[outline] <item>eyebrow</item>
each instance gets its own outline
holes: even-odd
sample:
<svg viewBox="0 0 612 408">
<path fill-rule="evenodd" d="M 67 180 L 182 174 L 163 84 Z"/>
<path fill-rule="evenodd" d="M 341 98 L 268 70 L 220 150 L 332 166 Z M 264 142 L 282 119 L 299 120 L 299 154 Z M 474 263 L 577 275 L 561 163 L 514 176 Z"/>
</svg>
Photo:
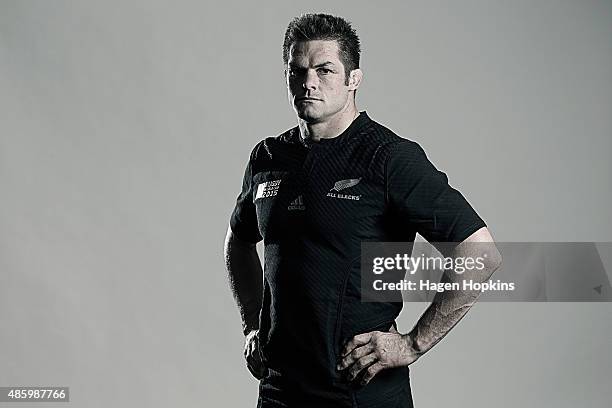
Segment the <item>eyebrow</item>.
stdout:
<svg viewBox="0 0 612 408">
<path fill-rule="evenodd" d="M 334 66 L 334 63 L 330 61 L 326 61 L 326 62 L 321 63 L 314 66 L 314 68 L 318 68 L 323 67 L 327 65 L 331 65 Z M 288 65 L 293 68 L 302 68 L 302 67 L 294 63 L 289 63 Z"/>
</svg>

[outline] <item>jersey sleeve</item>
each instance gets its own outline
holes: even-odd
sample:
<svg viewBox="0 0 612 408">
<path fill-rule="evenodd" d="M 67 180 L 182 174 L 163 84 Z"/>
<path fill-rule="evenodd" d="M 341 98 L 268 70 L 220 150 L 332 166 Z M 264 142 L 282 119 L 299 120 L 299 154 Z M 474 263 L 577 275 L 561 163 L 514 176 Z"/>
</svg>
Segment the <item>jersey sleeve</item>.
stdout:
<svg viewBox="0 0 612 408">
<path fill-rule="evenodd" d="M 407 225 L 431 242 L 461 242 L 486 224 L 470 205 L 461 193 L 448 184 L 448 179 L 445 173 L 437 169 L 429 160 L 424 151 L 418 143 L 406 139 L 394 145 L 389 154 L 386 164 L 386 186 L 387 202 L 400 225 Z"/>
<path fill-rule="evenodd" d="M 240 239 L 247 242 L 256 243 L 262 240 L 258 227 L 256 211 L 253 198 L 253 179 L 252 175 L 253 161 L 253 154 L 252 152 L 244 174 L 241 191 L 236 200 L 236 203 L 230 218 L 230 227 L 233 233 Z"/>
</svg>

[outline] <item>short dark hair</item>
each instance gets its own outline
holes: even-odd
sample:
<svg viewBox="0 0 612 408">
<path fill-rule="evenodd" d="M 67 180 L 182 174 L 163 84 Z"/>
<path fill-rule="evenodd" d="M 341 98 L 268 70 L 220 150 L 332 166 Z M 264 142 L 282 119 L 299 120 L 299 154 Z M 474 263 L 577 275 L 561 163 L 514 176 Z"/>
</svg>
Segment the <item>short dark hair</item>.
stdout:
<svg viewBox="0 0 612 408">
<path fill-rule="evenodd" d="M 287 66 L 290 48 L 295 42 L 317 40 L 333 40 L 337 41 L 339 48 L 339 57 L 345 68 L 345 83 L 348 84 L 349 73 L 353 70 L 359 68 L 360 52 L 360 42 L 359 38 L 349 22 L 342 18 L 326 14 L 317 13 L 319 14 L 303 14 L 295 18 L 291 21 L 286 29 L 283 46 L 283 61 L 285 66 Z"/>
</svg>

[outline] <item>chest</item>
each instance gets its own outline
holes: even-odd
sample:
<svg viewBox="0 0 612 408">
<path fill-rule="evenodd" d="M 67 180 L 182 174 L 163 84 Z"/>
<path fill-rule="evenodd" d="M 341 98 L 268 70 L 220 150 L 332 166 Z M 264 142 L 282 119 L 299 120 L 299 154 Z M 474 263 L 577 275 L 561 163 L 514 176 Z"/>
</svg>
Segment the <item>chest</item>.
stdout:
<svg viewBox="0 0 612 408">
<path fill-rule="evenodd" d="M 375 234 L 380 226 L 385 213 L 385 186 L 383 173 L 383 163 L 375 156 L 376 149 L 338 149 L 315 146 L 292 155 L 284 155 L 280 151 L 253 175 L 253 197 L 260 233 L 268 241 L 299 235 L 308 235 L 315 239 L 353 238 L 362 239 Z"/>
</svg>

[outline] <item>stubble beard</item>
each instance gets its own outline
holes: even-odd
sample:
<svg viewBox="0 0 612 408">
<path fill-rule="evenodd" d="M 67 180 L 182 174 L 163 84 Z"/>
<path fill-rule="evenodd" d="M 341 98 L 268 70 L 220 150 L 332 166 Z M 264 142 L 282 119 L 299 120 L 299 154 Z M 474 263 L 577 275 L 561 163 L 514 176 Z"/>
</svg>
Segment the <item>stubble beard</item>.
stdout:
<svg viewBox="0 0 612 408">
<path fill-rule="evenodd" d="M 314 107 L 302 107 L 304 108 L 294 107 L 298 118 L 303 120 L 307 122 L 316 122 L 324 116 L 320 111 L 320 110 Z"/>
</svg>

